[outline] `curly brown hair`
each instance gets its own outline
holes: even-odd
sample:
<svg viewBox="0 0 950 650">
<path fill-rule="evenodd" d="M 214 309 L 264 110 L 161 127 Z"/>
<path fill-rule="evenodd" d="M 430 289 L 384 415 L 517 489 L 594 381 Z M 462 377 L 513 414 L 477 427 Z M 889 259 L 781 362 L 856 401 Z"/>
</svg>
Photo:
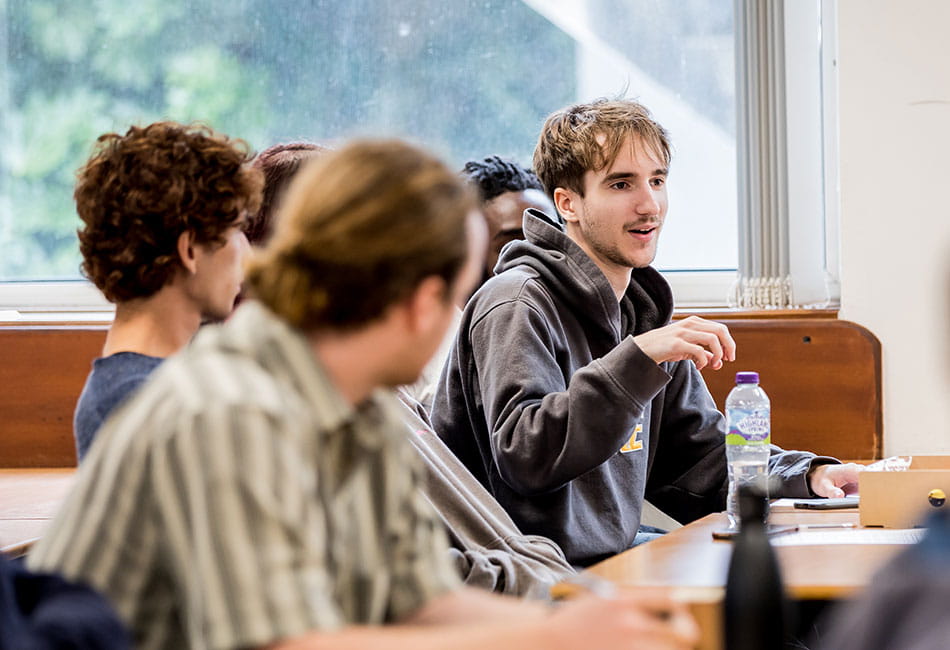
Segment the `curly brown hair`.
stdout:
<svg viewBox="0 0 950 650">
<path fill-rule="evenodd" d="M 468 255 L 466 217 L 475 210 L 478 202 L 473 189 L 438 159 L 418 147 L 396 140 L 360 140 L 334 152 L 324 154 L 303 169 L 291 185 L 270 243 L 253 256 L 244 281 L 252 295 L 296 328 L 307 331 L 323 329 L 354 330 L 382 316 L 389 307 L 408 297 L 424 278 L 436 275 L 452 286 Z"/>
<path fill-rule="evenodd" d="M 143 127 L 133 126 L 123 135 L 111 132 L 98 137 L 93 155 L 79 171 L 74 196 L 83 227 L 77 231 L 83 260 L 81 270 L 113 303 L 149 297 L 166 285 L 180 266 L 176 243 L 183 232 L 193 232 L 196 244 L 222 244 L 225 231 L 243 220 L 261 204 L 262 175 L 249 164 L 251 157 L 247 143 L 214 132 L 207 126 L 160 122 Z"/>
<path fill-rule="evenodd" d="M 601 98 L 589 103 L 571 105 L 550 115 L 543 125 L 533 157 L 534 169 L 552 200 L 555 189 L 559 187 L 572 190 L 584 197 L 583 177 L 587 171 L 599 171 L 611 165 L 629 136 L 634 134 L 668 166 L 671 159 L 671 145 L 667 131 L 653 119 L 647 108 L 634 100 Z"/>
</svg>

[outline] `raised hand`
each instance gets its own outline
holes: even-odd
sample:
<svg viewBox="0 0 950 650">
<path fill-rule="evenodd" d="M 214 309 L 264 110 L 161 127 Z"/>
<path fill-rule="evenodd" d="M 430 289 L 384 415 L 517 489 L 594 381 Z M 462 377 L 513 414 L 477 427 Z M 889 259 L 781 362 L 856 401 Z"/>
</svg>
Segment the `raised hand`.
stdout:
<svg viewBox="0 0 950 650">
<path fill-rule="evenodd" d="M 657 363 L 691 359 L 700 370 L 707 366 L 717 370 L 721 368 L 724 361 L 735 361 L 736 345 L 725 325 L 695 316 L 691 316 L 666 326 L 649 331 L 633 338 L 643 352 Z"/>
</svg>

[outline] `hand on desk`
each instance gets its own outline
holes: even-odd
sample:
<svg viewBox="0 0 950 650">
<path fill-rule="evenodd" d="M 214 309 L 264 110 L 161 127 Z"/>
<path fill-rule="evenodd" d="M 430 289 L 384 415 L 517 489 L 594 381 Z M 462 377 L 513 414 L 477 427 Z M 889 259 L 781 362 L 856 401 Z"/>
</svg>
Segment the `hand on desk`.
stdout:
<svg viewBox="0 0 950 650">
<path fill-rule="evenodd" d="M 858 475 L 864 468 L 860 465 L 853 463 L 845 464 L 824 464 L 813 468 L 808 475 L 809 487 L 818 496 L 830 498 L 838 498 L 857 493 Z"/>
<path fill-rule="evenodd" d="M 607 599 L 589 595 L 584 595 L 564 604 L 551 619 L 556 648 L 641 648 L 653 650 L 683 650 L 696 647 L 700 637 L 698 626 L 683 604 L 675 602 L 661 590 L 645 589 L 631 590 L 621 589 L 612 597 Z"/>
</svg>

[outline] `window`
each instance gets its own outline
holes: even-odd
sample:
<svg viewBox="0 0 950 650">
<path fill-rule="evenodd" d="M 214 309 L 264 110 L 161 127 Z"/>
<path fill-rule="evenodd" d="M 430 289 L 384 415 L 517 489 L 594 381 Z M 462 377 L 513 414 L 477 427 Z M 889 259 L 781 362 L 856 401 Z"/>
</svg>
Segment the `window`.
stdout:
<svg viewBox="0 0 950 650">
<path fill-rule="evenodd" d="M 11 0 L 3 4 L 0 112 L 5 127 L 0 136 L 0 295 L 0 309 L 13 307 L 27 293 L 34 305 L 87 304 L 88 298 L 61 298 L 79 278 L 78 223 L 71 197 L 75 170 L 84 162 L 98 134 L 160 119 L 205 122 L 259 150 L 276 142 L 300 139 L 329 143 L 356 135 L 407 136 L 434 148 L 459 169 L 467 159 L 498 153 L 528 164 L 543 117 L 567 103 L 623 94 L 640 99 L 669 130 L 675 147 L 670 180 L 671 207 L 656 266 L 687 278 L 702 293 L 715 289 L 721 303 L 737 266 L 735 79 L 733 7 L 720 0 L 471 0 L 312 1 L 307 3 L 275 3 L 270 0 L 117 1 Z M 42 281 L 59 281 L 44 299 Z M 713 269 L 723 280 L 702 275 Z"/>
</svg>

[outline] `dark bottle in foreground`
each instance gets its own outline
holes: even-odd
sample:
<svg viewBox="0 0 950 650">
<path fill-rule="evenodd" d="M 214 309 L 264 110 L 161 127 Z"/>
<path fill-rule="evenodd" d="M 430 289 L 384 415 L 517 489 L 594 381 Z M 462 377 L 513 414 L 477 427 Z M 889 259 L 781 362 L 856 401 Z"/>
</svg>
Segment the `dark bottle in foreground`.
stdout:
<svg viewBox="0 0 950 650">
<path fill-rule="evenodd" d="M 779 650 L 783 647 L 788 623 L 786 601 L 777 558 L 768 538 L 764 522 L 767 488 L 764 479 L 739 487 L 740 530 L 734 541 L 725 592 L 724 614 L 725 650 Z"/>
</svg>

